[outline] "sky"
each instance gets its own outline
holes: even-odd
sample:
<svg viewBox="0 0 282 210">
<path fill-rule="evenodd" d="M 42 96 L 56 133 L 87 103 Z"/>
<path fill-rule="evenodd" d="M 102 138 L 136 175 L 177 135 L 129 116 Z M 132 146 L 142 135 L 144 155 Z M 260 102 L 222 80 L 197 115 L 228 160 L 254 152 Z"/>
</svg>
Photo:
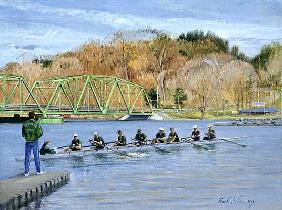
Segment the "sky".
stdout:
<svg viewBox="0 0 282 210">
<path fill-rule="evenodd" d="M 92 40 L 102 40 L 119 30 L 134 30 L 148 28 L 163 30 L 175 38 L 180 34 L 198 29 L 205 31 L 209 30 L 226 39 L 233 45 L 238 45 L 241 50 L 249 56 L 255 56 L 263 45 L 273 42 L 282 42 L 282 0 L 169 0 L 80 0 L 0 0 L 0 68 L 9 62 L 21 62 L 42 55 L 51 55 L 75 49 L 81 45 Z"/>
</svg>

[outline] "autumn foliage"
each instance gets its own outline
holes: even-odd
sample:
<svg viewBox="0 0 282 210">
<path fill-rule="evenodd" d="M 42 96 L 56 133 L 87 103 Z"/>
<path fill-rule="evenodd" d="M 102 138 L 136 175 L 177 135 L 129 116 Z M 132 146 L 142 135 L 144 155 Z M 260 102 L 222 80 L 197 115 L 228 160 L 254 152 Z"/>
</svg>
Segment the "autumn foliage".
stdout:
<svg viewBox="0 0 282 210">
<path fill-rule="evenodd" d="M 252 60 L 239 51 L 237 46 L 229 47 L 227 41 L 210 32 L 206 33 L 199 31 L 190 32 L 186 34 L 182 34 L 177 38 L 172 38 L 167 34 L 160 31 L 149 29 L 131 32 L 118 32 L 108 39 L 102 42 L 96 41 L 90 42 L 79 47 L 76 50 L 48 57 L 40 57 L 31 61 L 27 61 L 20 64 L 16 63 L 9 63 L 2 69 L 6 72 L 24 76 L 31 85 L 36 80 L 54 77 L 85 74 L 92 74 L 114 76 L 126 79 L 144 86 L 147 90 L 158 87 L 161 106 L 167 106 L 175 103 L 174 96 L 176 88 L 182 88 L 188 96 L 183 106 L 190 107 L 202 107 L 206 109 L 210 107 L 224 110 L 225 106 L 233 106 L 238 109 L 251 106 L 251 102 L 257 100 L 256 92 L 259 84 L 270 82 L 272 86 L 281 86 L 281 80 L 279 84 L 281 76 L 281 60 L 282 54 L 281 47 L 272 52 L 268 55 L 268 61 L 265 65 L 263 70 L 254 67 L 261 66 L 258 63 L 259 57 Z"/>
</svg>

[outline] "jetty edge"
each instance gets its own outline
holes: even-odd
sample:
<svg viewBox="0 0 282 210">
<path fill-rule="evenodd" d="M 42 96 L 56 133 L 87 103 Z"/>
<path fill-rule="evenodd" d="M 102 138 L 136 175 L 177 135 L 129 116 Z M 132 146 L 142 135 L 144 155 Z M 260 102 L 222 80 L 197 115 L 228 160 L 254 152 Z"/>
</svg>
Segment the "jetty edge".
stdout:
<svg viewBox="0 0 282 210">
<path fill-rule="evenodd" d="M 18 177 L 12 178 L 5 180 L 0 180 L 0 210 L 18 209 L 24 206 L 40 197 L 42 197 L 49 194 L 57 188 L 64 185 L 69 181 L 70 177 L 70 173 L 67 171 L 63 171 L 59 172 L 49 172 L 45 174 L 39 175 L 32 174 L 27 177 Z"/>
</svg>

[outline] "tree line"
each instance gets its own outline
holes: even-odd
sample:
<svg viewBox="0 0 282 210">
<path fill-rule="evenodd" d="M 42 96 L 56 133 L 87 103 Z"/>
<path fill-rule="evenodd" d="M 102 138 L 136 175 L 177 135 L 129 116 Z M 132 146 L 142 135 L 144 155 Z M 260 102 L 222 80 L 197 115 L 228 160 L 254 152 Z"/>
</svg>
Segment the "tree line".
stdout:
<svg viewBox="0 0 282 210">
<path fill-rule="evenodd" d="M 237 109 L 251 107 L 251 101 L 266 100 L 269 106 L 276 105 L 279 98 L 277 91 L 281 90 L 282 46 L 278 43 L 274 43 L 264 46 L 256 57 L 250 58 L 240 51 L 238 46 L 230 46 L 228 41 L 211 32 L 195 31 L 181 34 L 175 38 L 164 32 L 153 29 L 144 29 L 135 31 L 120 31 L 102 41 L 91 41 L 71 51 L 49 57 L 41 57 L 21 63 L 8 63 L 2 70 L 6 72 L 25 76 L 31 84 L 34 80 L 68 75 L 91 74 L 117 76 L 135 82 L 144 86 L 147 90 L 154 106 L 165 107 L 187 107 L 198 108 L 204 111 L 209 108 L 223 110 L 232 106 Z M 273 93 L 257 95 L 259 89 L 266 89 Z M 159 103 L 155 104 L 157 98 Z"/>
</svg>

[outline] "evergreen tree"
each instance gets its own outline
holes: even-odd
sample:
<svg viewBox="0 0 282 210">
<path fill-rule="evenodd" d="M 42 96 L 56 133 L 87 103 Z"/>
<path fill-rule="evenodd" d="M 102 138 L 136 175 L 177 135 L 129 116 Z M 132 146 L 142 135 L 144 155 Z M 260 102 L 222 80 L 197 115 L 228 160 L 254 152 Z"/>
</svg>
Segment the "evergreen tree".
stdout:
<svg viewBox="0 0 282 210">
<path fill-rule="evenodd" d="M 151 88 L 147 94 L 148 94 L 148 97 L 151 102 L 152 106 L 156 108 L 158 107 L 157 101 L 158 99 L 157 91 L 155 87 L 154 87 L 152 88 Z"/>
<path fill-rule="evenodd" d="M 175 91 L 174 96 L 173 94 L 175 104 L 176 104 L 180 107 L 182 104 L 183 106 L 183 103 L 186 99 L 187 101 L 187 95 L 183 89 L 178 87 Z"/>
</svg>

